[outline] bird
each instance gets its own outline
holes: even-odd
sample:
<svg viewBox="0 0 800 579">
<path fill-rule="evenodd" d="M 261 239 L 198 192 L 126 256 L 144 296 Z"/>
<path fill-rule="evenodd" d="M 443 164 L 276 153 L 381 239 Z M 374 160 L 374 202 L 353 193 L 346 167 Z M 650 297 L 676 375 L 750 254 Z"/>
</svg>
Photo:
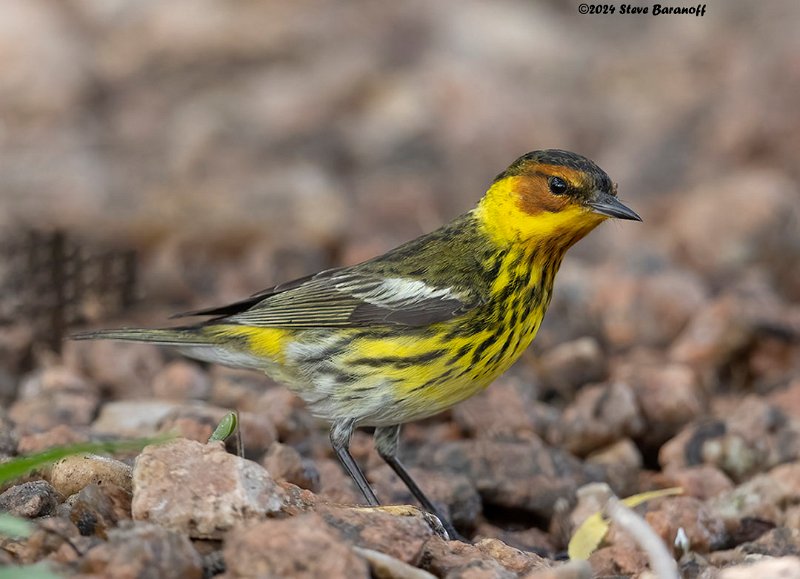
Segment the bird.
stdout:
<svg viewBox="0 0 800 579">
<path fill-rule="evenodd" d="M 476 206 L 438 229 L 357 265 L 330 269 L 274 286 L 235 303 L 175 315 L 208 317 L 199 323 L 171 328 L 140 328 L 91 331 L 74 335 L 74 339 L 106 339 L 153 343 L 173 347 L 186 356 L 207 362 L 262 371 L 302 398 L 312 413 L 330 424 L 330 442 L 335 453 L 370 507 L 380 505 L 378 498 L 348 448 L 357 427 L 374 427 L 374 447 L 424 509 L 438 518 L 450 537 L 461 537 L 413 479 L 399 457 L 400 425 L 437 414 L 482 391 L 516 361 L 534 339 L 550 302 L 556 273 L 567 250 L 608 218 L 641 221 L 640 216 L 617 198 L 617 186 L 597 164 L 580 154 L 552 148 L 525 153 L 496 176 Z"/>
</svg>

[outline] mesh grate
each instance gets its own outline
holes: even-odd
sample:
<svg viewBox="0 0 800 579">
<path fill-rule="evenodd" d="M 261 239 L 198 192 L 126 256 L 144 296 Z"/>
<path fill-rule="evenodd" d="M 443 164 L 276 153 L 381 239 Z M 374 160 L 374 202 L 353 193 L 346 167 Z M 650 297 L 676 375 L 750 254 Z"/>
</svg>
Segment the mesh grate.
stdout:
<svg viewBox="0 0 800 579">
<path fill-rule="evenodd" d="M 72 240 L 65 231 L 27 231 L 10 235 L 0 245 L 0 325 L 28 324 L 32 328 L 35 342 L 46 344 L 58 353 L 69 327 L 87 321 L 100 315 L 107 316 L 129 308 L 134 302 L 137 277 L 137 259 L 134 250 L 109 251 L 81 244 Z"/>
</svg>

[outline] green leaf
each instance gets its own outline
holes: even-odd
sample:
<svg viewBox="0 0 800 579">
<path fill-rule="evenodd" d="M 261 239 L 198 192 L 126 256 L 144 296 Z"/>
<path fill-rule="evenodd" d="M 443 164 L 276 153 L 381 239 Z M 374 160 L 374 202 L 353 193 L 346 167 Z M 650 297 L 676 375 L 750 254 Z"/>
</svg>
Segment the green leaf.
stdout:
<svg viewBox="0 0 800 579">
<path fill-rule="evenodd" d="M 586 560 L 597 548 L 605 537 L 609 527 L 609 523 L 603 516 L 602 512 L 597 512 L 590 516 L 578 527 L 568 545 L 568 554 L 570 559 Z M 642 493 L 626 498 L 621 501 L 625 505 L 632 508 L 647 501 L 662 497 L 682 494 L 683 489 L 675 487 Z"/>
<path fill-rule="evenodd" d="M 0 536 L 19 538 L 27 537 L 34 531 L 34 526 L 27 520 L 3 513 L 0 513 Z"/>
<path fill-rule="evenodd" d="M 37 454 L 14 458 L 0 465 L 0 485 L 6 482 L 23 476 L 29 472 L 70 455 L 85 453 L 112 453 L 125 451 L 138 450 L 150 444 L 164 442 L 171 437 L 155 437 L 125 441 L 79 443 L 64 447 L 51 448 Z"/>
<path fill-rule="evenodd" d="M 38 563 L 33 565 L 15 566 L 11 566 L 0 569 L 0 579 L 18 579 L 22 578 L 29 579 L 61 579 L 61 576 L 52 571 L 45 563 Z"/>
<path fill-rule="evenodd" d="M 219 423 L 209 438 L 209 442 L 218 441 L 225 441 L 235 432 L 238 426 L 238 417 L 236 412 L 228 412 Z"/>
</svg>

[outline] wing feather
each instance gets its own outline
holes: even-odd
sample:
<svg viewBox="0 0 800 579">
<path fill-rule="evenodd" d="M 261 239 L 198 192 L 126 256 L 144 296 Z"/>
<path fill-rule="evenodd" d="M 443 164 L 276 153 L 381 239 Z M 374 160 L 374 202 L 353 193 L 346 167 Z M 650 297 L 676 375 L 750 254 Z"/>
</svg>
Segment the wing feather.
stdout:
<svg viewBox="0 0 800 579">
<path fill-rule="evenodd" d="M 305 328 L 330 327 L 360 327 L 374 325 L 401 325 L 417 327 L 450 319 L 467 311 L 478 303 L 466 292 L 447 287 L 434 287 L 420 280 L 398 277 L 386 277 L 343 270 L 333 270 L 325 275 L 306 278 L 301 282 L 279 292 L 273 288 L 237 304 L 200 311 L 212 315 L 224 315 L 225 321 L 260 327 Z"/>
</svg>

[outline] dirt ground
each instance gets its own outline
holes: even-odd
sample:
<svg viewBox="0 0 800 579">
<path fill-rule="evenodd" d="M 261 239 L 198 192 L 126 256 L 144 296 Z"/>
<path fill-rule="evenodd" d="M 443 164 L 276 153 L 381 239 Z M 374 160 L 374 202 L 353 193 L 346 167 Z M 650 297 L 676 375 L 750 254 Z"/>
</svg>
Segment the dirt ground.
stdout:
<svg viewBox="0 0 800 579">
<path fill-rule="evenodd" d="M 0 16 L 0 460 L 72 442 L 131 438 L 178 431 L 183 439 L 108 463 L 90 458 L 76 472 L 67 464 L 0 488 L 0 510 L 35 520 L 41 528 L 27 541 L 0 537 L 0 566 L 49 560 L 64 576 L 430 577 L 646 577 L 653 563 L 634 536 L 614 524 L 587 564 L 561 561 L 576 527 L 601 506 L 608 488 L 620 497 L 677 486 L 684 494 L 651 501 L 636 510 L 667 545 L 683 577 L 800 577 L 800 136 L 800 3 L 709 2 L 704 16 L 624 14 L 579 14 L 579 2 L 372 2 L 7 0 Z M 351 506 L 362 501 L 329 449 L 326 431 L 286 389 L 257 374 L 201 365 L 151 346 L 62 341 L 68 333 L 88 328 L 165 324 L 171 313 L 240 299 L 268 286 L 332 266 L 356 263 L 433 229 L 472 207 L 496 174 L 527 150 L 570 149 L 593 159 L 618 183 L 620 197 L 643 217 L 644 223 L 606 223 L 570 251 L 558 276 L 553 302 L 535 343 L 511 370 L 483 393 L 442 415 L 404 427 L 402 457 L 470 544 L 444 541 L 419 510 L 362 511 Z M 400 482 L 375 454 L 368 432 L 357 432 L 352 451 L 385 504 L 415 504 Z M 227 409 L 240 410 L 245 460 L 204 442 Z"/>
</svg>

